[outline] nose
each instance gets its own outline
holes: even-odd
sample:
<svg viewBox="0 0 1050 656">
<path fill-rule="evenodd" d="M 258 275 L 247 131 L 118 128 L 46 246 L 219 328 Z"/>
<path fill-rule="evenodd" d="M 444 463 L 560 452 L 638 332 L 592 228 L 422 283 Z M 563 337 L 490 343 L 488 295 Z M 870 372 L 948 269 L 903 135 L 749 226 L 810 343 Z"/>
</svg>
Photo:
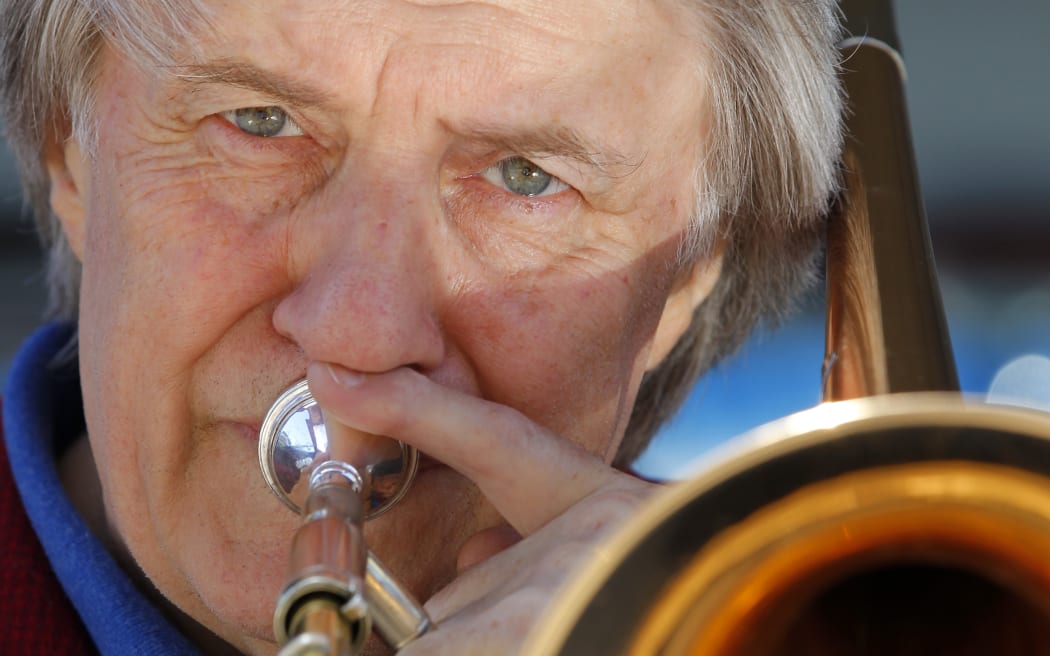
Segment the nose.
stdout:
<svg viewBox="0 0 1050 656">
<path fill-rule="evenodd" d="M 368 185 L 359 180 L 354 184 L 347 184 L 293 224 L 288 237 L 289 274 L 295 284 L 291 292 L 279 302 L 272 317 L 276 331 L 297 344 L 309 360 L 335 363 L 362 372 L 380 372 L 409 365 L 424 371 L 439 367 L 445 355 L 445 344 L 437 316 L 437 303 L 441 295 L 438 248 L 434 242 L 436 201 L 428 202 L 423 191 L 374 180 Z"/>
</svg>

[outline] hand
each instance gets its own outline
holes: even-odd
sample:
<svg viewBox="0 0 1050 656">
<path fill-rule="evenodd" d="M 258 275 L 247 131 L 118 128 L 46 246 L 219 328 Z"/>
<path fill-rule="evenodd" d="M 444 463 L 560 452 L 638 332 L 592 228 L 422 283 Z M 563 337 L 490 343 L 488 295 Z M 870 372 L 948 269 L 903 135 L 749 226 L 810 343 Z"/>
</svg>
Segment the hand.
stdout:
<svg viewBox="0 0 1050 656">
<path fill-rule="evenodd" d="M 362 375 L 315 363 L 309 370 L 310 388 L 323 409 L 337 420 L 360 431 L 401 439 L 447 464 L 472 480 L 508 523 L 471 537 L 459 552 L 459 577 L 427 602 L 426 608 L 440 628 L 398 652 L 406 656 L 421 654 L 515 654 L 523 646 L 526 636 L 564 581 L 568 579 L 582 560 L 650 495 L 655 486 L 618 471 L 567 440 L 546 431 L 515 410 L 444 387 L 407 368 L 380 374 Z"/>
</svg>

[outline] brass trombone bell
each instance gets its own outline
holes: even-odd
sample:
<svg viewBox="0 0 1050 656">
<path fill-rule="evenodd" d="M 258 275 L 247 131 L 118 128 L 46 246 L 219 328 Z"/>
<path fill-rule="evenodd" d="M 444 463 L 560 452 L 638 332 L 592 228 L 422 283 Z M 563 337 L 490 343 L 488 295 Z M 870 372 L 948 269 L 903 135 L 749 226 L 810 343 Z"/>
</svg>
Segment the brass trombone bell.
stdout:
<svg viewBox="0 0 1050 656">
<path fill-rule="evenodd" d="M 1050 418 L 1040 412 L 969 402 L 951 393 L 916 393 L 830 403 L 770 424 L 732 443 L 698 478 L 671 488 L 599 554 L 552 610 L 527 655 L 623 654 L 633 656 L 838 654 L 1050 654 L 1050 455 Z"/>
<path fill-rule="evenodd" d="M 530 656 L 773 656 L 1050 655 L 1050 414 L 987 404 L 960 396 L 936 279 L 904 109 L 901 58 L 887 44 L 865 37 L 844 42 L 843 83 L 849 98 L 849 141 L 844 158 L 846 189 L 828 226 L 827 267 L 828 315 L 823 404 L 755 430 L 705 460 L 695 479 L 672 486 L 598 552 L 538 625 L 524 653 Z"/>
</svg>

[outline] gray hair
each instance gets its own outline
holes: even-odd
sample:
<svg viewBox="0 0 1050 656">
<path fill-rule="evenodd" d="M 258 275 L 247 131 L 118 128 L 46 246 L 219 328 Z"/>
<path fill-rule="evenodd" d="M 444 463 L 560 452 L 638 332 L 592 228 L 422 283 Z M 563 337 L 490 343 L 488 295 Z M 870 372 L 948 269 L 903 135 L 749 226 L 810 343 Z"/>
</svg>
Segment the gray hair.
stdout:
<svg viewBox="0 0 1050 656">
<path fill-rule="evenodd" d="M 32 211 L 39 236 L 46 251 L 46 273 L 48 292 L 47 318 L 73 321 L 77 319 L 81 268 L 50 205 L 50 188 L 44 153 L 60 146 L 67 138 L 74 138 L 91 152 L 96 137 L 93 117 L 95 65 L 103 44 L 102 33 L 115 36 L 120 42 L 111 44 L 159 63 L 172 63 L 175 44 L 154 41 L 158 34 L 185 34 L 190 25 L 201 22 L 206 14 L 193 1 L 153 0 L 148 3 L 125 3 L 120 0 L 5 0 L 0 9 L 0 55 L 2 66 L 0 81 L 0 107 L 4 113 L 7 140 L 15 155 L 26 203 Z"/>
<path fill-rule="evenodd" d="M 677 0 L 695 9 L 699 71 L 708 92 L 708 140 L 696 173 L 697 201 L 693 224 L 680 252 L 683 264 L 708 255 L 720 244 L 724 255 L 722 274 L 712 293 L 697 310 L 690 328 L 663 363 L 644 377 L 617 463 L 627 465 L 642 451 L 658 427 L 675 412 L 698 376 L 735 349 L 759 321 L 778 322 L 813 281 L 824 215 L 837 186 L 841 131 L 841 93 L 837 78 L 838 16 L 834 0 Z M 207 10 L 199 0 L 152 0 L 148 4 L 113 0 L 6 0 L 0 11 L 1 102 L 26 195 L 48 255 L 49 317 L 74 321 L 77 317 L 80 268 L 51 209 L 44 153 L 73 136 L 90 151 L 94 140 L 92 111 L 95 64 L 104 41 L 119 50 L 162 65 L 177 64 L 176 48 L 188 45 L 177 40 L 209 20 Z"/>
<path fill-rule="evenodd" d="M 697 199 L 692 234 L 684 246 L 686 256 L 704 256 L 720 239 L 724 248 L 722 273 L 712 293 L 696 310 L 690 327 L 664 361 L 644 377 L 616 464 L 627 467 L 644 449 L 655 432 L 679 408 L 698 376 L 735 351 L 759 321 L 774 325 L 783 320 L 815 280 L 825 217 L 838 189 L 843 130 L 843 98 L 838 76 L 840 21 L 835 2 L 824 0 L 683 0 L 697 6 L 699 41 L 704 52 L 702 74 L 708 90 L 710 126 L 706 154 L 697 171 Z"/>
</svg>

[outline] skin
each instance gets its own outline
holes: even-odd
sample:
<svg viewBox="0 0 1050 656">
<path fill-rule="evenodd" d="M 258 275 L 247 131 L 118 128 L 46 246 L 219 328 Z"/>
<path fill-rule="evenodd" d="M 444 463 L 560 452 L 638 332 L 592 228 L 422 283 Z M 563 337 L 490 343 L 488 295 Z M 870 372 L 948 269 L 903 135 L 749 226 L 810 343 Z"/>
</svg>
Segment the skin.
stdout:
<svg viewBox="0 0 1050 656">
<path fill-rule="evenodd" d="M 573 564 L 650 493 L 651 486 L 611 469 L 642 374 L 665 357 L 718 275 L 717 258 L 682 270 L 674 259 L 693 201 L 693 166 L 703 147 L 703 100 L 682 15 L 650 2 L 312 2 L 287 0 L 244 9 L 218 5 L 213 34 L 201 37 L 203 59 L 178 72 L 137 66 L 112 48 L 102 53 L 97 84 L 98 149 L 90 159 L 74 141 L 51 152 L 52 203 L 84 268 L 79 326 L 82 381 L 90 447 L 73 449 L 65 468 L 69 480 L 99 478 L 100 495 L 79 494 L 83 510 L 145 589 L 159 589 L 177 620 L 213 652 L 274 653 L 270 623 L 297 519 L 268 492 L 255 464 L 256 430 L 278 393 L 305 375 L 327 415 L 354 430 L 404 439 L 427 454 L 424 470 L 404 503 L 366 528 L 371 546 L 426 604 L 442 628 L 401 653 L 513 653 Z M 569 186 L 547 197 L 522 198 L 492 183 L 491 167 L 514 155 L 528 157 Z M 286 108 L 303 133 L 265 138 L 246 135 L 222 115 L 231 109 L 274 105 Z M 586 144 L 566 146 L 569 130 Z"/>
</svg>

